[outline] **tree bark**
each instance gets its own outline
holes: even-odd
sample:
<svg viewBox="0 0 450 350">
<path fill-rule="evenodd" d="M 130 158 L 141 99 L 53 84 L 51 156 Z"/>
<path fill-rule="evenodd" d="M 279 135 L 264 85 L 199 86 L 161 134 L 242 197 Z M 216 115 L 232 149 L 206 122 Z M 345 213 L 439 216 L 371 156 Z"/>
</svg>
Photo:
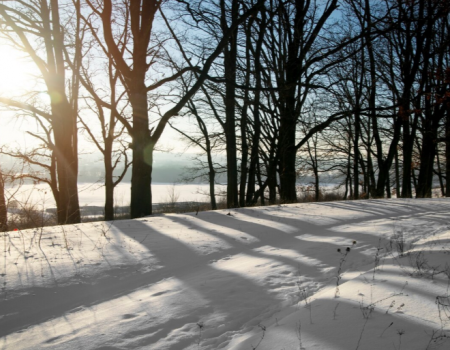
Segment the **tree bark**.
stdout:
<svg viewBox="0 0 450 350">
<path fill-rule="evenodd" d="M 446 197 L 450 197 L 450 108 L 447 110 L 445 124 L 445 150 L 446 172 L 446 182 L 445 193 Z"/>
<path fill-rule="evenodd" d="M 152 214 L 151 175 L 152 171 L 154 146 L 151 142 L 150 137 L 148 111 L 147 94 L 146 87 L 143 81 L 137 82 L 138 76 L 130 85 L 130 103 L 132 107 L 133 126 L 132 137 L 132 148 L 133 162 L 131 178 L 131 191 L 130 212 L 131 218 L 138 218 Z"/>
<path fill-rule="evenodd" d="M 237 40 L 238 32 L 236 28 L 231 34 L 228 40 L 228 44 L 225 48 L 224 52 L 225 86 L 225 125 L 226 147 L 227 171 L 227 208 L 234 208 L 239 207 L 238 188 L 238 175 L 237 156 L 236 133 L 236 126 L 235 105 L 236 93 L 235 89 L 236 81 Z M 233 23 L 238 17 L 239 4 L 237 0 L 232 0 L 231 18 Z M 226 17 L 224 1 L 221 1 L 222 13 L 221 25 L 224 33 L 230 29 L 226 22 Z"/>
<path fill-rule="evenodd" d="M 4 188 L 5 184 L 4 177 L 1 171 L 0 172 L 0 232 L 3 232 L 8 231 L 8 227 L 7 220 L 8 219 L 7 214 L 7 208 L 6 204 Z"/>
</svg>

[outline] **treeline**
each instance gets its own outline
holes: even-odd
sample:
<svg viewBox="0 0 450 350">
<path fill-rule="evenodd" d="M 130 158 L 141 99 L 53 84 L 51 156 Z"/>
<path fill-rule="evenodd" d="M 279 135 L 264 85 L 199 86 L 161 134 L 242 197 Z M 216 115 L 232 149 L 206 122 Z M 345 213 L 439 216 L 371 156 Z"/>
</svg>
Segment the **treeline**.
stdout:
<svg viewBox="0 0 450 350">
<path fill-rule="evenodd" d="M 226 173 L 228 208 L 281 201 L 288 204 L 297 200 L 297 177 L 306 173 L 314 176 L 316 196 L 320 194 L 320 173 L 332 171 L 341 174 L 346 189 L 345 198 L 390 197 L 393 192 L 399 197 L 431 197 L 434 178 L 439 179 L 442 195 L 450 196 L 450 133 L 449 0 L 167 0 L 32 0 L 0 2 L 0 32 L 3 41 L 25 52 L 34 63 L 40 75 L 38 82 L 49 98 L 37 98 L 35 91 L 20 99 L 0 96 L 0 103 L 36 122 L 40 130 L 28 133 L 41 141 L 39 147 L 21 153 L 4 147 L 2 151 L 42 170 L 23 172 L 37 181 L 48 183 L 55 199 L 59 224 L 80 222 L 77 188 L 79 132 L 84 132 L 103 155 L 105 171 L 105 220 L 113 219 L 114 188 L 122 179 L 127 169 L 131 167 L 131 218 L 152 214 L 151 188 L 153 155 L 165 128 L 172 127 L 203 152 L 197 160 L 195 176 L 204 176 L 210 184 L 212 210 L 216 208 L 214 185 L 217 173 Z M 226 167 L 214 160 L 220 152 L 226 154 Z"/>
</svg>

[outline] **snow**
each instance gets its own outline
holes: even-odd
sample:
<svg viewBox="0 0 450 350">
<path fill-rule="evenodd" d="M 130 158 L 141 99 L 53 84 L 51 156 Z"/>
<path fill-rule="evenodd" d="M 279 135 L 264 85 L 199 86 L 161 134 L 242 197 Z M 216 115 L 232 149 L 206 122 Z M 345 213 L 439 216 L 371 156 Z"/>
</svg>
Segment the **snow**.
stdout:
<svg viewBox="0 0 450 350">
<path fill-rule="evenodd" d="M 2 257 L 0 264 L 0 349 L 225 349 L 242 350 L 337 349 L 449 349 L 450 343 L 450 199 L 427 199 L 417 200 L 393 199 L 302 204 L 237 209 L 195 213 L 158 215 L 135 220 L 90 223 L 7 232 L 1 235 Z"/>
</svg>

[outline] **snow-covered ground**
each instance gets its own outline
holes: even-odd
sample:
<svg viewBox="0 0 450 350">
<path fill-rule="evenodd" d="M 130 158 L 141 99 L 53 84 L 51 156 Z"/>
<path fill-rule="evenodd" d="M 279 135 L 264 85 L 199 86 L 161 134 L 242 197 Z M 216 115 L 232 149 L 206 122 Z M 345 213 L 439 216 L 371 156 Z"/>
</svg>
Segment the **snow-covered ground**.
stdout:
<svg viewBox="0 0 450 350">
<path fill-rule="evenodd" d="M 231 349 L 235 350 L 346 349 L 450 349 L 450 343 L 450 199 L 413 200 L 393 199 L 288 205 L 175 215 L 161 215 L 134 220 L 90 223 L 4 233 L 0 237 L 2 256 L 0 263 L 0 349 Z"/>
</svg>

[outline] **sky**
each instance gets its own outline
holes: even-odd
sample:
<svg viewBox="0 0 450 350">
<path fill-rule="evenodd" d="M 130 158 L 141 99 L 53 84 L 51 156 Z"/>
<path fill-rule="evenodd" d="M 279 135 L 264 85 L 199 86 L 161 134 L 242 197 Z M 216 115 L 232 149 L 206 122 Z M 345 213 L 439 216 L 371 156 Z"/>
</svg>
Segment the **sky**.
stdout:
<svg viewBox="0 0 450 350">
<path fill-rule="evenodd" d="M 6 97 L 16 97 L 21 95 L 25 90 L 33 88 L 36 80 L 33 74 L 37 74 L 34 66 L 28 61 L 23 58 L 23 54 L 0 41 L 0 95 Z M 7 108 L 1 105 L 0 110 L 1 125 L 0 132 L 0 145 L 12 145 L 17 143 L 17 145 L 24 146 L 30 142 L 23 132 L 28 128 L 23 121 L 14 117 L 14 113 L 7 111 Z"/>
<path fill-rule="evenodd" d="M 20 97 L 24 92 L 31 90 L 35 91 L 39 90 L 36 83 L 39 72 L 32 62 L 21 52 L 5 44 L 0 41 L 0 96 L 12 98 L 23 101 Z M 0 129 L 0 146 L 4 145 L 8 145 L 12 148 L 30 148 L 37 145 L 37 141 L 32 137 L 26 134 L 26 131 L 35 131 L 37 127 L 35 123 L 30 122 L 32 118 L 17 118 L 16 113 L 9 111 L 7 107 L 0 105 L 1 128 Z M 183 153 L 187 150 L 185 143 L 181 141 L 178 133 L 167 126 L 157 147 L 163 150 L 169 150 L 175 153 Z M 79 144 L 80 153 L 88 153 L 94 151 L 92 143 L 88 140 L 86 136 L 80 135 Z M 43 96 L 47 97 L 44 91 Z"/>
</svg>

